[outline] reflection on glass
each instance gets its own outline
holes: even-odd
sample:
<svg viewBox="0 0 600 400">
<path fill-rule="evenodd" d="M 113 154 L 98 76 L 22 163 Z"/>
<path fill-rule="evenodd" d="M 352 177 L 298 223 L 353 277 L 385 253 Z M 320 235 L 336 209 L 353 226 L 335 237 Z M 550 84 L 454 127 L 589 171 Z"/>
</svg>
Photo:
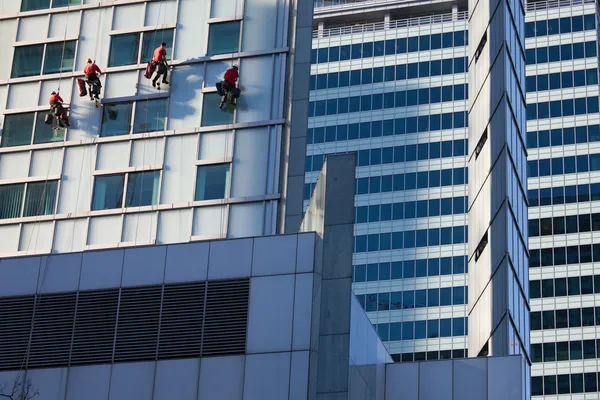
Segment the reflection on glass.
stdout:
<svg viewBox="0 0 600 400">
<path fill-rule="evenodd" d="M 122 66 L 126 65 L 137 64 L 138 59 L 139 41 L 140 40 L 139 33 L 133 33 L 115 36 L 112 36 L 111 41 L 110 53 L 108 67 Z"/>
<path fill-rule="evenodd" d="M 18 114 L 8 115 L 5 117 L 4 124 L 2 131 L 2 138 L 0 147 L 7 147 L 25 145 L 31 144 L 31 138 L 33 125 L 34 121 L 35 113 L 24 113 L 22 114 Z"/>
<path fill-rule="evenodd" d="M 133 103 L 121 103 L 119 104 L 106 104 L 103 108 L 103 114 L 101 134 L 102 137 L 128 134 L 130 130 Z"/>
<path fill-rule="evenodd" d="M 31 11 L 49 8 L 50 4 L 50 0 L 22 0 L 21 4 L 21 8 L 20 11 Z"/>
<path fill-rule="evenodd" d="M 166 43 L 167 56 L 167 60 L 172 60 L 172 50 L 174 31 L 173 29 L 168 29 L 166 30 L 161 30 L 145 32 L 143 35 L 142 46 L 142 57 L 141 62 L 145 63 L 152 60 L 155 49 L 160 46 L 162 42 Z"/>
<path fill-rule="evenodd" d="M 52 125 L 48 125 L 44 123 L 45 112 L 38 112 L 35 126 L 34 135 L 34 144 L 63 141 L 65 136 L 65 128 L 53 129 Z"/>
<path fill-rule="evenodd" d="M 47 74 L 73 71 L 76 42 L 75 40 L 71 41 L 61 42 L 55 43 L 51 43 L 46 46 L 46 55 L 45 57 L 43 73 Z"/>
<path fill-rule="evenodd" d="M 127 189 L 126 194 L 125 207 L 133 207 L 153 205 L 157 204 L 158 188 L 160 173 L 160 171 L 143 171 L 145 172 L 130 173 L 128 177 Z"/>
<path fill-rule="evenodd" d="M 81 0 L 53 0 L 52 3 L 52 8 L 63 7 L 74 5 L 79 5 L 81 4 Z"/>
<path fill-rule="evenodd" d="M 210 24 L 209 32 L 208 55 L 214 55 L 238 52 L 239 48 L 240 28 L 240 21 L 234 21 L 232 22 Z"/>
<path fill-rule="evenodd" d="M 233 113 L 228 111 L 225 106 L 223 110 L 219 109 L 219 105 L 221 101 L 221 97 L 216 93 L 206 93 L 204 95 L 202 117 L 202 126 L 209 126 L 231 124 L 233 123 Z"/>
<path fill-rule="evenodd" d="M 122 204 L 124 181 L 124 175 L 118 174 L 114 175 L 99 176 L 95 178 L 95 182 L 93 199 L 92 210 L 99 210 L 121 208 Z"/>
<path fill-rule="evenodd" d="M 58 181 L 49 181 L 45 182 L 28 183 L 28 185 L 24 211 L 24 217 L 44 215 L 50 215 L 54 213 L 57 191 Z"/>
<path fill-rule="evenodd" d="M 8 185 L 0 186 L 0 219 L 16 218 L 20 216 L 21 204 L 23 194 L 24 190 L 24 184 L 16 184 L 12 185 Z"/>
<path fill-rule="evenodd" d="M 24 77 L 38 75 L 40 74 L 44 44 L 39 45 L 15 47 L 11 76 L 13 78 Z"/>
<path fill-rule="evenodd" d="M 165 128 L 165 119 L 166 117 L 168 100 L 165 97 L 164 99 L 146 100 L 140 100 L 136 102 L 136 108 L 134 125 L 133 129 L 133 133 L 138 133 L 159 131 L 163 131 Z"/>
<path fill-rule="evenodd" d="M 230 175 L 230 164 L 216 164 L 218 165 L 198 166 L 195 200 L 205 200 L 222 199 L 226 198 L 229 185 Z"/>
</svg>

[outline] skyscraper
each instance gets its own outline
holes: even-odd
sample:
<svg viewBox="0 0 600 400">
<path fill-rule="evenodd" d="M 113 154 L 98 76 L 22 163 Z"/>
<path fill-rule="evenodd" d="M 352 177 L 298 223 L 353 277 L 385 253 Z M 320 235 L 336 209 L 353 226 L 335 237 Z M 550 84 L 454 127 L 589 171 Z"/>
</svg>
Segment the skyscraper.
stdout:
<svg viewBox="0 0 600 400">
<path fill-rule="evenodd" d="M 467 40 L 469 6 L 464 2 L 414 3 L 328 0 L 316 2 L 312 57 L 310 111 L 306 165 L 305 197 L 311 193 L 314 174 L 327 153 L 358 151 L 354 270 L 354 290 L 396 361 L 464 357 L 467 346 L 467 242 L 476 231 L 467 232 L 468 192 L 468 160 L 475 148 L 467 149 L 468 107 L 476 101 L 467 96 L 480 91 L 468 81 L 468 63 L 479 49 L 484 32 L 478 32 L 476 44 Z M 526 128 L 529 227 L 520 226 L 522 236 L 528 231 L 531 257 L 529 263 L 531 324 L 532 396 L 597 392 L 598 354 L 597 339 L 598 304 L 593 295 L 600 290 L 594 262 L 600 261 L 600 248 L 594 253 L 594 212 L 599 190 L 594 142 L 598 141 L 598 21 L 596 3 L 587 1 L 544 1 L 525 4 L 525 50 L 527 62 L 523 91 L 527 103 Z M 514 202 L 514 217 L 518 222 L 520 206 Z M 523 170 L 523 160 L 512 160 Z M 488 46 L 498 38 L 487 37 Z M 514 196 L 518 187 L 509 189 Z"/>
</svg>

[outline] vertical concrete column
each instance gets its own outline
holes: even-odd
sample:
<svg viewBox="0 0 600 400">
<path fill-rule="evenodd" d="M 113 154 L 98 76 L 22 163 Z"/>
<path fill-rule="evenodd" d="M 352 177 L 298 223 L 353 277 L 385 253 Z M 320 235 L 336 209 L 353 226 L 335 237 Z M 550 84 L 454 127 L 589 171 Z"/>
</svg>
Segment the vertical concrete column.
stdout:
<svg viewBox="0 0 600 400">
<path fill-rule="evenodd" d="M 384 16 L 384 29 L 389 29 L 390 27 L 391 14 L 388 11 Z"/>
<path fill-rule="evenodd" d="M 323 37 L 324 25 L 324 21 L 320 21 L 318 24 L 318 37 L 321 38 Z"/>
<path fill-rule="evenodd" d="M 452 18 L 453 20 L 457 20 L 458 9 L 458 5 L 457 4 L 453 4 L 452 7 Z"/>
<path fill-rule="evenodd" d="M 332 395 L 337 399 L 347 398 L 349 389 L 350 324 L 351 318 L 352 272 L 356 154 L 327 156 L 300 228 L 301 232 L 315 231 L 321 236 L 315 253 L 316 261 L 316 275 L 320 275 L 320 280 L 316 280 L 313 297 L 318 310 L 314 310 L 312 323 L 313 329 L 311 339 L 310 373 L 309 378 L 310 398 Z"/>
<path fill-rule="evenodd" d="M 290 50 L 288 54 L 286 77 L 286 106 L 285 115 L 286 121 L 282 134 L 282 138 L 280 174 L 280 188 L 281 198 L 278 209 L 277 233 L 296 233 L 301 222 L 303 211 L 303 197 L 309 101 L 309 87 L 308 83 L 310 77 L 313 24 L 313 1 L 295 0 L 290 0 L 289 34 L 288 34 Z"/>
<path fill-rule="evenodd" d="M 529 361 L 529 301 L 527 231 L 526 162 L 527 153 L 525 143 L 526 128 L 524 19 L 524 3 L 520 0 L 469 0 L 469 187 L 468 241 L 469 273 L 469 356 L 501 356 L 521 354 Z M 529 377 L 525 380 L 529 386 Z"/>
</svg>

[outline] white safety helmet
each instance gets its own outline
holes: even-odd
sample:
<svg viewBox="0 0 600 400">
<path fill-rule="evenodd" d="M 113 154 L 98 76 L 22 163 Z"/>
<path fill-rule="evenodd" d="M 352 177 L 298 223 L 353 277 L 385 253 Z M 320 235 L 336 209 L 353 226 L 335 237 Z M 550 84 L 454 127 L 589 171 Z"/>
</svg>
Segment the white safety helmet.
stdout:
<svg viewBox="0 0 600 400">
<path fill-rule="evenodd" d="M 237 64 L 233 64 L 232 67 L 233 68 L 237 70 L 239 69 L 239 66 Z"/>
</svg>

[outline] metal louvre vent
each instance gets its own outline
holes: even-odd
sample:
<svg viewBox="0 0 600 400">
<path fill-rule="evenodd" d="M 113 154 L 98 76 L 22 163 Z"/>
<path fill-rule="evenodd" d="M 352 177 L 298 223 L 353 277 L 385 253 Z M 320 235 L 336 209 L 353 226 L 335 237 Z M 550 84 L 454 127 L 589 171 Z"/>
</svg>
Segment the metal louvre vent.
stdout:
<svg viewBox="0 0 600 400">
<path fill-rule="evenodd" d="M 71 357 L 71 365 L 77 365 L 93 363 L 110 363 L 112 360 L 119 299 L 119 288 L 110 290 L 83 292 L 79 292 Z"/>
<path fill-rule="evenodd" d="M 27 350 L 32 323 L 35 298 L 35 296 L 26 296 L 22 297 L 0 298 L 0 366 L 4 369 L 19 369 L 25 361 L 25 355 Z"/>
<path fill-rule="evenodd" d="M 202 356 L 229 354 L 239 354 L 245 352 L 249 289 L 248 281 L 228 281 L 226 282 L 209 282 L 207 292 L 205 320 L 203 334 Z"/>
<path fill-rule="evenodd" d="M 202 343 L 202 327 L 204 311 L 206 283 L 201 282 L 194 284 L 174 285 L 165 287 L 163 298 L 161 321 L 161 327 L 159 341 L 158 358 L 181 357 L 199 357 Z"/>
<path fill-rule="evenodd" d="M 43 367 L 68 363 L 73 329 L 73 323 L 76 307 L 77 293 L 68 293 L 66 294 L 51 294 L 38 296 L 33 321 L 33 329 L 27 367 Z"/>
<path fill-rule="evenodd" d="M 116 362 L 130 360 L 152 360 L 156 358 L 156 353 L 162 293 L 162 287 L 155 287 L 133 288 L 122 289 L 119 310 L 114 360 Z"/>
<path fill-rule="evenodd" d="M 190 357 L 238 354 L 245 352 L 249 289 L 249 279 L 239 280 L 102 290 L 73 293 L 38 295 L 35 307 L 36 296 L 0 298 L 0 370 L 18 369 L 22 367 L 34 368 Z M 26 359 L 28 345 L 30 354 Z"/>
</svg>

